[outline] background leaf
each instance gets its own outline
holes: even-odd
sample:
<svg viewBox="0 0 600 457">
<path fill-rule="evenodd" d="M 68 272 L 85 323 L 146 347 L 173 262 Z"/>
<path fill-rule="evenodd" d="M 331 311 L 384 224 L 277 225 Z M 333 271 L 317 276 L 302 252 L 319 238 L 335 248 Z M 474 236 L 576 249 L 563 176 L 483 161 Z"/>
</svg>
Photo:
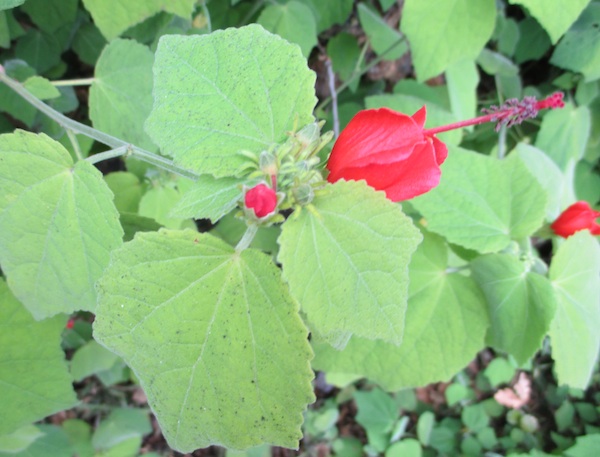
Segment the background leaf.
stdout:
<svg viewBox="0 0 600 457">
<path fill-rule="evenodd" d="M 29 127 L 32 126 L 37 113 L 36 109 L 28 103 L 23 100 L 19 95 L 2 83 L 0 83 L 0 96 L 2 103 L 0 106 L 0 110 L 8 113 L 12 116 L 21 121 Z M 15 59 L 3 62 L 3 64 L 6 74 L 16 80 L 23 82 L 37 73 L 37 72 L 24 61 Z"/>
<path fill-rule="evenodd" d="M 558 304 L 557 311 L 550 330 L 553 357 L 559 384 L 567 384 L 572 387 L 585 389 L 589 381 L 600 350 L 600 306 L 600 283 L 598 279 L 600 272 L 600 247 L 597 240 L 585 229 L 568 238 L 560 247 L 554 256 L 550 267 L 549 276 L 556 293 Z"/>
<path fill-rule="evenodd" d="M 474 61 L 467 59 L 451 64 L 446 71 L 446 79 L 451 110 L 457 120 L 467 119 L 475 116 L 477 112 L 477 87 L 480 80 L 478 71 Z"/>
<path fill-rule="evenodd" d="M 10 453 L 4 454 L 3 457 L 7 456 L 16 457 L 41 457 L 45 456 L 60 457 L 72 457 L 76 452 L 69 441 L 69 437 L 63 428 L 55 425 L 45 424 L 36 425 L 43 435 L 34 441 L 29 447 L 20 453 L 16 454 Z"/>
<path fill-rule="evenodd" d="M 77 14 L 78 0 L 62 0 L 58 2 L 49 2 L 46 0 L 29 0 L 23 5 L 22 10 L 26 12 L 37 26 L 42 30 L 49 33 L 53 33 L 59 28 L 74 22 Z"/>
<path fill-rule="evenodd" d="M 357 7 L 360 22 L 369 40 L 369 44 L 378 55 L 384 56 L 386 60 L 394 60 L 399 58 L 408 51 L 408 46 L 405 39 L 401 42 L 404 37 L 402 33 L 398 30 L 393 28 L 382 19 L 381 16 L 368 7 L 363 3 L 359 3 Z"/>
<path fill-rule="evenodd" d="M 239 179 L 233 178 L 224 178 L 216 179 L 209 175 L 201 175 L 183 195 L 171 211 L 171 215 L 176 217 L 201 219 L 206 218 L 215 223 L 222 217 L 236 207 L 238 202 L 242 196 L 242 183 Z"/>
<path fill-rule="evenodd" d="M 401 29 L 409 38 L 415 70 L 419 81 L 424 81 L 441 73 L 452 64 L 465 58 L 475 59 L 491 36 L 495 25 L 496 9 L 494 0 L 463 0 L 436 2 L 425 2 L 421 0 L 406 0 L 404 5 Z"/>
<path fill-rule="evenodd" d="M 166 11 L 182 17 L 190 18 L 197 0 L 153 0 L 131 1 L 124 4 L 119 0 L 83 0 L 84 6 L 90 13 L 95 23 L 107 40 L 111 40 L 119 35 L 130 27 L 137 24 L 161 11 Z"/>
<path fill-rule="evenodd" d="M 71 373 L 74 381 L 80 382 L 86 377 L 104 371 L 110 370 L 120 359 L 117 355 L 103 347 L 94 340 L 91 340 L 76 350 L 71 360 Z"/>
<path fill-rule="evenodd" d="M 107 450 L 134 437 L 138 438 L 140 445 L 142 436 L 152 432 L 152 427 L 149 419 L 148 412 L 139 409 L 129 408 L 115 408 L 110 413 L 100 424 L 95 431 L 92 441 L 93 446 L 97 450 Z"/>
<path fill-rule="evenodd" d="M 344 350 L 338 351 L 327 344 L 314 342 L 315 356 L 313 368 L 335 375 L 342 374 L 368 378 L 389 391 L 441 381 L 447 381 L 466 364 L 485 346 L 484 337 L 489 323 L 484 297 L 472 279 L 456 273 L 447 273 L 448 250 L 442 238 L 427 233 L 423 242 L 414 254 L 410 264 L 410 291 L 403 342 L 399 347 L 382 341 L 372 341 L 353 336 Z"/>
<path fill-rule="evenodd" d="M 338 0 L 334 2 L 324 2 L 320 0 L 302 0 L 302 2 L 311 8 L 315 17 L 317 24 L 317 32 L 320 33 L 326 30 L 336 24 L 343 24 L 351 14 L 353 6 L 353 0 Z"/>
<path fill-rule="evenodd" d="M 159 43 L 154 67 L 155 81 L 154 93 L 155 101 L 153 110 L 146 124 L 146 129 L 165 154 L 173 156 L 176 164 L 203 174 L 209 173 L 219 177 L 235 175 L 245 159 L 238 152 L 243 149 L 257 153 L 286 139 L 286 132 L 299 128 L 313 121 L 312 111 L 316 102 L 314 91 L 315 74 L 308 69 L 304 58 L 297 47 L 255 25 L 251 25 L 240 29 L 229 29 L 215 32 L 207 36 L 184 37 L 180 36 L 163 36 Z"/>
<path fill-rule="evenodd" d="M 445 237 L 452 243 L 484 253 L 495 252 L 505 248 L 512 238 L 517 240 L 530 235 L 541 226 L 545 214 L 546 196 L 541 186 L 528 171 L 523 163 L 514 156 L 502 161 L 458 148 L 451 148 L 448 158 L 442 166 L 442 177 L 438 187 L 410 201 L 426 217 L 428 229 Z"/>
<path fill-rule="evenodd" d="M 185 178 L 170 176 L 165 174 L 154 180 L 139 202 L 139 214 L 145 217 L 152 218 L 161 225 L 167 228 L 177 229 L 184 228 L 196 229 L 195 223 L 189 218 L 171 214 L 173 209 L 181 199 L 183 194 L 193 185 L 193 182 Z"/>
<path fill-rule="evenodd" d="M 60 97 L 61 93 L 59 91 L 55 86 L 51 84 L 49 80 L 39 76 L 33 76 L 24 81 L 23 86 L 30 92 L 40 99 L 45 100 Z"/>
<path fill-rule="evenodd" d="M 67 318 L 59 316 L 36 323 L 31 315 L 12 294 L 4 281 L 0 278 L 0 347 L 4 348 L 0 353 L 0 402 L 2 406 L 0 417 L 0 435 L 11 433 L 22 426 L 41 419 L 56 412 L 70 408 L 78 402 L 71 385 L 71 380 L 60 344 L 60 336 Z"/>
<path fill-rule="evenodd" d="M 554 0 L 553 8 L 548 8 L 548 3 L 544 0 L 508 0 L 512 4 L 518 4 L 524 6 L 528 11 L 543 27 L 551 38 L 554 45 L 566 31 L 570 28 L 573 23 L 580 15 L 584 9 L 590 2 L 590 0 Z"/>
<path fill-rule="evenodd" d="M 270 4 L 265 7 L 258 18 L 257 23 L 261 25 L 267 30 L 278 35 L 287 40 L 300 46 L 302 53 L 305 57 L 309 56 L 311 51 L 317 43 L 317 34 L 315 18 L 310 7 L 299 1 L 292 0 L 282 4 Z"/>
<path fill-rule="evenodd" d="M 96 305 L 94 284 L 109 262 L 110 252 L 121 244 L 122 231 L 110 192 L 98 170 L 86 161 L 80 161 L 74 165 L 68 152 L 58 143 L 43 134 L 39 135 L 22 131 L 0 136 L 0 262 L 11 289 L 37 320 L 63 312 L 69 313 L 76 310 L 94 310 Z"/>
<path fill-rule="evenodd" d="M 95 128 L 105 132 L 150 151 L 158 150 L 144 130 L 144 123 L 152 108 L 153 99 L 152 94 L 152 67 L 154 59 L 153 53 L 145 46 L 131 40 L 116 39 L 104 48 L 98 60 L 95 72 L 94 81 L 90 87 L 89 102 L 90 111 L 89 115 Z"/>
<path fill-rule="evenodd" d="M 556 48 L 551 59 L 551 63 L 563 68 L 582 73 L 585 77 L 585 81 L 593 81 L 600 78 L 600 32 L 598 29 L 598 22 L 600 19 L 600 4 L 593 2 L 588 6 L 577 21 Z"/>
<path fill-rule="evenodd" d="M 0 10 L 3 10 L 12 8 L 20 5 L 24 3 L 25 0 L 0 0 Z"/>
<path fill-rule="evenodd" d="M 53 67 L 60 63 L 62 50 L 61 45 L 56 36 L 57 35 L 42 32 L 33 28 L 28 30 L 26 34 L 19 39 L 15 47 L 15 51 L 19 58 L 23 60 L 36 69 L 38 73 L 42 74 L 48 71 Z"/>
<path fill-rule="evenodd" d="M 545 114 L 541 127 L 535 142 L 535 146 L 547 153 L 550 158 L 554 161 L 563 172 L 567 170 L 570 164 L 579 160 L 583 157 L 586 145 L 590 135 L 591 125 L 591 114 L 589 108 L 585 106 L 581 106 L 576 108 L 571 104 L 566 104 L 564 108 L 559 110 L 553 110 Z"/>
<path fill-rule="evenodd" d="M 383 339 L 398 344 L 402 341 L 408 282 L 408 262 L 421 237 L 409 218 L 404 215 L 398 206 L 387 200 L 382 192 L 375 192 L 363 182 L 341 181 L 327 187 L 326 194 L 313 199 L 316 215 L 306 210 L 287 219 L 283 225 L 278 259 L 283 265 L 283 272 L 292 294 L 299 302 L 313 329 L 331 342 L 342 335 L 344 341 L 353 334 L 372 339 Z"/>
<path fill-rule="evenodd" d="M 556 310 L 556 298 L 551 285 L 545 276 L 529 271 L 530 266 L 515 256 L 508 254 L 491 254 L 476 258 L 471 264 L 472 276 L 485 294 L 489 310 L 491 326 L 488 335 L 488 344 L 507 352 L 515 357 L 516 361 L 521 365 L 528 361 L 541 346 L 542 341 L 548 331 Z"/>
<path fill-rule="evenodd" d="M 513 153 L 524 163 L 531 174 L 535 177 L 545 190 L 548 198 L 546 208 L 546 220 L 554 220 L 559 214 L 564 202 L 574 201 L 573 190 L 569 188 L 568 184 L 561 171 L 552 159 L 541 150 L 535 147 L 525 143 L 518 143 Z"/>
<path fill-rule="evenodd" d="M 301 435 L 302 411 L 313 398 L 310 381 L 313 375 L 308 363 L 312 355 L 307 342 L 307 331 L 297 313 L 296 305 L 281 282 L 279 271 L 265 254 L 251 249 L 238 253 L 221 241 L 207 234 L 163 230 L 157 233 L 141 233 L 115 253 L 111 265 L 99 283 L 100 297 L 94 328 L 97 340 L 123 357 L 139 379 L 168 442 L 175 449 L 185 453 L 214 443 L 240 450 L 265 442 L 295 448 Z"/>
</svg>

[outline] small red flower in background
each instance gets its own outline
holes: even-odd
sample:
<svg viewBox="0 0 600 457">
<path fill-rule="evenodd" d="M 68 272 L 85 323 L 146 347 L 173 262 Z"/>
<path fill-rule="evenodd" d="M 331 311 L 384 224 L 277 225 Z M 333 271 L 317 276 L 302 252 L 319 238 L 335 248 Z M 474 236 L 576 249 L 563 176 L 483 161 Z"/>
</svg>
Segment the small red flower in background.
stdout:
<svg viewBox="0 0 600 457">
<path fill-rule="evenodd" d="M 570 206 L 562 212 L 556 220 L 550 226 L 554 233 L 562 237 L 566 238 L 581 230 L 589 229 L 593 235 L 600 235 L 600 225 L 595 220 L 600 217 L 600 212 L 593 210 L 587 202 L 583 201 L 578 201 Z"/>
<path fill-rule="evenodd" d="M 385 192 L 388 199 L 396 202 L 409 199 L 429 191 L 439 184 L 441 173 L 440 166 L 447 157 L 447 146 L 434 135 L 447 131 L 487 122 L 497 122 L 497 131 L 503 126 L 509 127 L 530 118 L 537 116 L 539 110 L 551 108 L 560 108 L 564 106 L 562 93 L 558 92 L 538 102 L 535 97 L 526 97 L 521 101 L 514 99 L 508 100 L 501 106 L 493 106 L 489 109 L 484 110 L 485 115 L 444 126 L 425 130 L 426 110 L 425 106 L 412 116 L 405 115 L 386 108 L 365 110 L 360 112 L 350 121 L 335 143 L 327 165 L 329 172 L 328 181 L 332 183 L 341 179 L 350 180 L 365 180 L 369 186 Z"/>
<path fill-rule="evenodd" d="M 257 218 L 262 218 L 274 212 L 277 206 L 277 196 L 275 191 L 266 185 L 261 183 L 250 189 L 246 193 L 244 199 L 245 205 L 248 209 L 252 209 Z"/>
<path fill-rule="evenodd" d="M 75 323 L 74 319 L 68 319 L 68 320 L 65 327 L 68 329 L 72 329 L 74 327 L 74 323 Z"/>
<path fill-rule="evenodd" d="M 351 180 L 364 180 L 373 188 L 384 191 L 389 199 L 396 202 L 409 199 L 428 191 L 439 184 L 441 172 L 439 167 L 447 157 L 447 146 L 433 135 L 425 135 L 423 129 L 426 117 L 426 108 L 422 107 L 413 117 L 384 108 L 360 111 L 350 122 L 342 132 L 334 146 L 327 165 L 329 172 L 328 181 L 333 183 L 340 179 Z"/>
</svg>

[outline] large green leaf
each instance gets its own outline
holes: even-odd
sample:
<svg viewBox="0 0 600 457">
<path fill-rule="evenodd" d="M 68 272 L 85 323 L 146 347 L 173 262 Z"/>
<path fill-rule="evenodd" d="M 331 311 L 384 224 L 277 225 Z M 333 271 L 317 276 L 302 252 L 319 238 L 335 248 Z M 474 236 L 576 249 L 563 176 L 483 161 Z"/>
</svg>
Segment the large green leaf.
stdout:
<svg viewBox="0 0 600 457">
<path fill-rule="evenodd" d="M 451 148 L 448 158 L 442 166 L 442 177 L 438 187 L 410 201 L 426 217 L 428 229 L 445 237 L 451 242 L 484 253 L 496 252 L 506 247 L 512 239 L 518 240 L 534 233 L 541 225 L 544 218 L 546 203 L 546 195 L 541 186 L 517 157 L 500 160 L 457 148 Z"/>
<path fill-rule="evenodd" d="M 155 102 L 153 110 L 146 124 L 146 130 L 166 154 L 173 156 L 177 164 L 201 174 L 209 173 L 219 177 L 235 175 L 246 160 L 238 151 L 245 150 L 257 153 L 285 140 L 287 132 L 313 121 L 312 113 L 316 100 L 314 93 L 315 74 L 309 70 L 299 48 L 268 32 L 258 25 L 252 25 L 239 29 L 229 29 L 202 36 L 165 36 L 160 39 L 154 66 L 155 82 L 154 92 Z"/>
<path fill-rule="evenodd" d="M 413 61 L 419 81 L 424 81 L 441 73 L 452 64 L 463 59 L 472 59 L 476 58 L 493 33 L 496 15 L 496 6 L 494 0 L 461 0 L 434 2 L 418 0 L 406 0 L 404 5 L 401 29 L 408 37 L 410 41 Z"/>
<path fill-rule="evenodd" d="M 95 77 L 90 89 L 89 107 L 90 111 L 89 115 L 94 127 L 143 148 L 150 150 L 157 149 L 144 130 L 144 123 L 151 111 L 153 102 L 152 93 L 152 67 L 154 59 L 154 55 L 147 47 L 132 40 L 116 39 L 103 49 L 95 69 Z"/>
<path fill-rule="evenodd" d="M 2 409 L 0 416 L 0 435 L 10 433 L 22 426 L 41 419 L 50 414 L 72 407 L 78 402 L 71 385 L 71 380 L 60 344 L 60 336 L 67 318 L 57 316 L 37 323 L 31 315 L 12 294 L 4 281 L 0 278 L 0 365 L 0 402 Z"/>
<path fill-rule="evenodd" d="M 299 45 L 304 56 L 308 57 L 317 43 L 316 20 L 310 7 L 299 1 L 292 0 L 284 4 L 271 4 L 265 7 L 258 18 L 257 23 L 263 26 L 267 30 L 278 35 L 291 42 Z"/>
<path fill-rule="evenodd" d="M 341 374 L 352 377 L 366 377 L 376 382 L 387 390 L 393 391 L 406 387 L 419 386 L 434 382 L 448 380 L 463 367 L 485 346 L 484 338 L 489 322 L 484 297 L 473 280 L 460 274 L 447 271 L 448 249 L 442 239 L 434 235 L 426 235 L 423 242 L 416 251 L 410 264 L 410 291 L 403 342 L 399 347 L 382 341 L 372 341 L 362 338 L 352 337 L 345 349 L 340 352 L 323 343 L 312 343 L 316 354 L 313 364 L 313 368 L 337 375 Z"/>
<path fill-rule="evenodd" d="M 488 343 L 513 355 L 519 364 L 524 364 L 541 346 L 542 341 L 548 331 L 556 310 L 556 300 L 554 291 L 547 278 L 530 270 L 530 266 L 515 256 L 508 254 L 489 254 L 475 259 L 471 264 L 472 275 L 485 294 L 489 310 L 491 325 L 488 335 Z"/>
<path fill-rule="evenodd" d="M 98 170 L 86 161 L 80 161 L 74 165 L 68 152 L 58 143 L 43 134 L 39 135 L 22 131 L 0 136 L 0 263 L 13 292 L 38 320 L 62 312 L 70 313 L 75 310 L 94 310 L 96 303 L 95 282 L 109 262 L 110 252 L 121 244 L 122 231 L 110 192 Z"/>
<path fill-rule="evenodd" d="M 83 0 L 84 7 L 90 12 L 95 23 L 107 40 L 111 40 L 132 26 L 137 24 L 161 11 L 166 11 L 184 17 L 190 18 L 197 0 L 131 0 L 125 3 L 120 0 Z"/>
<path fill-rule="evenodd" d="M 550 37 L 554 45 L 579 16 L 590 0 L 553 0 L 552 8 L 549 8 L 547 0 L 508 0 L 512 4 L 519 4 L 527 8 L 529 12 L 544 28 Z"/>
<path fill-rule="evenodd" d="M 596 239 L 587 231 L 582 231 L 570 237 L 562 244 L 554 256 L 550 267 L 549 276 L 557 295 L 558 303 L 557 311 L 550 330 L 553 357 L 556 363 L 555 367 L 559 384 L 567 384 L 571 386 L 584 389 L 589 382 L 597 359 L 600 346 L 600 282 L 598 278 L 600 274 L 600 247 Z"/>
<path fill-rule="evenodd" d="M 293 296 L 298 300 L 314 331 L 341 347 L 352 334 L 371 339 L 383 339 L 398 345 L 402 340 L 408 283 L 408 263 L 421 238 L 418 231 L 397 205 L 387 200 L 382 192 L 376 192 L 363 182 L 341 181 L 326 187 L 326 193 L 315 198 L 313 202 L 317 214 L 306 210 L 285 220 L 279 241 L 280 249 L 278 259 L 283 265 L 283 271 Z"/>
<path fill-rule="evenodd" d="M 99 283 L 100 296 L 94 328 L 96 340 L 123 357 L 139 379 L 163 432 L 171 447 L 184 453 L 213 444 L 239 449 L 265 443 L 297 448 L 304 407 L 313 399 L 309 361 L 312 356 L 307 340 L 307 331 L 299 317 L 297 307 L 280 278 L 280 271 L 265 254 L 252 249 L 236 252 L 224 242 L 210 235 L 186 231 L 162 231 L 155 233 L 138 233 L 133 240 L 114 253 L 111 265 Z"/>
<path fill-rule="evenodd" d="M 551 111 L 545 114 L 540 130 L 536 138 L 535 146 L 547 153 L 563 172 L 566 171 L 570 163 L 580 160 L 584 156 L 586 145 L 590 136 L 591 128 L 591 114 L 590 109 L 586 106 L 581 106 L 576 108 L 571 104 L 566 104 L 563 109 Z"/>
</svg>

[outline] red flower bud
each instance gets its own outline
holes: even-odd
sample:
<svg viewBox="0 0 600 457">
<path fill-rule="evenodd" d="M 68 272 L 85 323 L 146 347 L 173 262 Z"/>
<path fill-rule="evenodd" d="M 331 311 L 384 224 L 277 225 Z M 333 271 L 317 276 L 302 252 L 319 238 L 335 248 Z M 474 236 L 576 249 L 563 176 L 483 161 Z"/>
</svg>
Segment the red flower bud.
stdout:
<svg viewBox="0 0 600 457">
<path fill-rule="evenodd" d="M 423 129 L 426 117 L 426 108 L 422 107 L 413 117 L 386 108 L 365 110 L 358 113 L 348 124 L 335 143 L 327 165 L 329 171 L 328 182 L 334 182 L 340 179 L 351 180 L 365 180 L 369 186 L 385 192 L 387 197 L 393 201 L 400 201 L 409 199 L 426 192 L 438 185 L 441 173 L 440 166 L 447 157 L 447 146 L 433 135 L 426 135 Z"/>
<path fill-rule="evenodd" d="M 274 212 L 277 206 L 277 197 L 276 192 L 265 184 L 261 183 L 248 190 L 245 195 L 245 206 L 248 208 L 253 210 L 257 218 L 262 218 Z"/>
<path fill-rule="evenodd" d="M 587 202 L 583 201 L 579 201 L 571 205 L 561 213 L 557 219 L 550 226 L 554 233 L 562 237 L 566 238 L 581 230 L 589 229 L 593 235 L 600 235 L 600 225 L 595 220 L 600 217 L 600 212 L 593 210 Z"/>
<path fill-rule="evenodd" d="M 74 326 L 75 320 L 70 318 L 67 322 L 65 327 L 68 329 L 72 329 Z"/>
</svg>

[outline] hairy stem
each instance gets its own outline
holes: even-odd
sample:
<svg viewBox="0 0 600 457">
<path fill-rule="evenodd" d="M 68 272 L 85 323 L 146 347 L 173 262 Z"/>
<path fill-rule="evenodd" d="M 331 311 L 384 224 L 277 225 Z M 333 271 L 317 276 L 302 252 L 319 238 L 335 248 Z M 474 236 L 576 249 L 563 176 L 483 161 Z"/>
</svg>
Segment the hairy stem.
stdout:
<svg viewBox="0 0 600 457">
<path fill-rule="evenodd" d="M 106 151 L 90 156 L 85 160 L 93 164 L 97 163 L 101 161 L 110 159 L 122 156 L 131 153 L 131 145 L 125 145 L 117 148 Z"/>
<path fill-rule="evenodd" d="M 248 248 L 255 236 L 258 230 L 258 226 L 254 224 L 249 224 L 247 229 L 242 238 L 237 245 L 235 249 L 238 253 Z"/>
<path fill-rule="evenodd" d="M 66 133 L 70 141 L 76 156 L 78 160 L 82 160 L 83 158 L 83 154 L 82 154 L 80 146 L 75 134 L 72 130 L 68 129 L 66 129 Z"/>
<path fill-rule="evenodd" d="M 95 80 L 95 78 L 84 78 L 80 79 L 66 80 L 51 81 L 51 84 L 57 87 L 62 86 L 88 86 L 92 84 Z"/>
</svg>

